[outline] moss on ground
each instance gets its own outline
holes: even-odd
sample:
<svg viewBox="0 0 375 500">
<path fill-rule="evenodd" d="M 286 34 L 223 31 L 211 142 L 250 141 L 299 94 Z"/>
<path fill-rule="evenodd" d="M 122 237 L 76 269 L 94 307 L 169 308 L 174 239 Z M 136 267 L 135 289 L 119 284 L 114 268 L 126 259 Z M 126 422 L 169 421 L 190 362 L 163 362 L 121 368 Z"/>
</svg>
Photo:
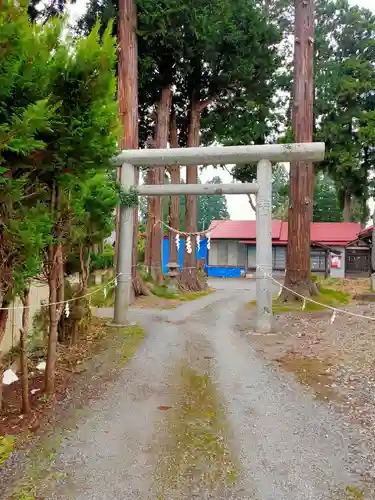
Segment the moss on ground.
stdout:
<svg viewBox="0 0 375 500">
<path fill-rule="evenodd" d="M 7 435 L 5 436 L 0 436 L 0 468 L 3 467 L 10 456 L 14 449 L 15 439 L 13 436 Z"/>
<path fill-rule="evenodd" d="M 210 289 L 202 291 L 192 292 L 173 292 L 165 285 L 156 285 L 149 277 L 144 281 L 146 281 L 150 290 L 155 297 L 181 302 L 192 301 L 213 293 L 215 289 Z M 88 293 L 92 293 L 90 300 L 90 305 L 97 308 L 102 308 L 113 307 L 115 298 L 113 278 L 107 278 L 105 282 L 101 285 L 93 285 L 88 289 Z M 178 304 L 174 304 L 170 306 L 167 305 L 160 308 L 164 309 L 175 308 Z M 106 294 L 104 294 L 104 289 L 106 289 Z"/>
<path fill-rule="evenodd" d="M 161 498 L 174 492 L 180 495 L 198 484 L 200 489 L 216 491 L 232 486 L 237 480 L 237 464 L 233 458 L 226 443 L 226 439 L 228 432 L 224 412 L 214 385 L 208 373 L 201 375 L 184 363 L 177 375 L 180 379 L 179 390 L 181 397 L 178 406 L 174 409 L 169 410 L 167 424 L 170 440 L 167 444 L 167 453 L 163 456 L 160 469 L 158 473 L 162 484 L 163 494 Z"/>
<path fill-rule="evenodd" d="M 55 461 L 60 449 L 61 444 L 67 431 L 75 425 L 78 415 L 85 415 L 87 410 L 74 407 L 74 409 L 69 411 L 61 425 L 54 428 L 32 442 L 27 454 L 27 464 L 21 478 L 15 481 L 10 494 L 11 500 L 35 500 L 39 498 L 44 498 L 43 493 L 48 490 L 55 481 L 65 476 L 55 469 Z M 96 350 L 96 354 L 101 360 L 105 359 L 105 364 L 110 364 L 112 377 L 117 369 L 121 369 L 134 355 L 145 336 L 145 332 L 137 323 L 124 328 L 115 328 L 103 325 L 99 339 L 101 343 Z M 1 439 L 0 441 L 0 465 L 1 461 Z M 90 363 L 89 359 L 85 361 Z"/>
<path fill-rule="evenodd" d="M 306 300 L 305 308 L 302 310 L 302 301 L 298 301 L 285 303 L 279 301 L 277 297 L 273 297 L 273 313 L 278 314 L 286 312 L 298 312 L 305 313 L 326 310 L 325 306 L 338 307 L 349 304 L 352 298 L 350 294 L 345 292 L 328 288 L 321 288 L 320 291 L 319 296 L 312 297 L 313 300 L 319 303 L 319 304 Z M 256 300 L 255 300 L 248 303 L 249 307 L 256 307 Z"/>
<path fill-rule="evenodd" d="M 345 488 L 335 493 L 333 497 L 333 500 L 365 500 L 364 492 L 356 487 L 351 485 L 347 485 Z"/>
<path fill-rule="evenodd" d="M 123 366 L 134 356 L 139 346 L 142 342 L 145 336 L 145 330 L 140 327 L 139 325 L 135 324 L 125 328 L 118 329 L 119 334 L 117 337 L 118 341 L 118 345 L 116 347 L 116 353 L 118 365 Z"/>
<path fill-rule="evenodd" d="M 174 300 L 182 302 L 195 300 L 200 298 L 211 294 L 216 290 L 210 289 L 202 291 L 190 292 L 173 292 L 169 290 L 166 286 L 162 285 L 153 285 L 151 288 L 152 293 L 156 296 L 162 298 Z"/>
<path fill-rule="evenodd" d="M 13 490 L 11 500 L 36 500 L 39 496 L 40 488 L 45 486 L 50 482 L 64 476 L 55 470 L 54 463 L 61 445 L 64 430 L 59 428 L 54 430 L 53 435 L 48 436 L 43 438 L 33 450 L 29 459 L 28 464 L 21 480 Z"/>
</svg>

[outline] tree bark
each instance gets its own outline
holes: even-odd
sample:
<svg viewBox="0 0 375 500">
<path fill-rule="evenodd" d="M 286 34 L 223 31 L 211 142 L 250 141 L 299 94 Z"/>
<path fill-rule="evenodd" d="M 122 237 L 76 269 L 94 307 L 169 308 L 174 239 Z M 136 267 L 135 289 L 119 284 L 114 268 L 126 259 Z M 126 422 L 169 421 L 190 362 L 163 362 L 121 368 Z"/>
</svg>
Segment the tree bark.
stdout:
<svg viewBox="0 0 375 500">
<path fill-rule="evenodd" d="M 351 222 L 352 218 L 352 197 L 349 191 L 345 191 L 344 198 L 344 203 L 343 218 L 344 222 Z"/>
<path fill-rule="evenodd" d="M 58 325 L 63 308 L 63 304 L 56 304 L 63 300 L 64 288 L 64 282 L 60 283 L 61 279 L 61 266 L 63 266 L 62 257 L 62 247 L 60 243 L 52 246 L 50 251 L 51 257 L 51 268 L 48 279 L 49 289 L 49 330 L 47 355 L 45 377 L 45 392 L 50 395 L 54 393 L 55 389 L 55 372 L 57 356 L 58 332 Z"/>
<path fill-rule="evenodd" d="M 169 210 L 168 225 L 177 231 L 180 231 L 180 196 L 171 196 L 169 199 Z M 172 110 L 170 122 L 170 144 L 171 148 L 178 148 L 178 136 L 176 116 L 175 112 Z M 168 258 L 169 262 L 173 262 L 178 263 L 178 250 L 175 244 L 175 240 L 176 232 L 169 230 L 169 254 Z M 171 179 L 171 184 L 180 184 L 181 180 L 180 175 L 180 165 L 173 165 L 168 168 Z"/>
<path fill-rule="evenodd" d="M 9 309 L 1 309 L 0 312 L 0 347 L 4 336 L 8 317 Z M 2 358 L 2 353 L 0 349 L 0 414 L 2 410 L 2 396 L 3 384 L 2 384 L 4 369 Z M 10 304 L 7 298 L 3 297 L 1 304 L 1 308 L 7 308 Z"/>
<path fill-rule="evenodd" d="M 200 120 L 202 111 L 215 101 L 215 96 L 202 101 L 199 98 L 199 86 L 191 92 L 188 130 L 187 147 L 196 147 L 200 145 Z M 197 290 L 205 289 L 206 284 L 200 282 L 197 271 L 196 248 L 196 236 L 190 236 L 192 251 L 190 254 L 186 251 L 186 240 L 184 250 L 183 269 L 180 278 L 180 285 L 182 289 Z M 197 229 L 198 207 L 197 196 L 192 195 L 185 197 L 185 206 L 184 231 L 190 233 L 196 233 Z M 187 184 L 197 184 L 198 180 L 198 170 L 196 165 L 194 166 L 187 166 L 186 171 L 186 180 Z"/>
<path fill-rule="evenodd" d="M 119 144 L 120 149 L 138 149 L 138 61 L 136 32 L 137 26 L 137 16 L 135 4 L 133 0 L 119 0 L 119 6 L 118 29 L 118 98 L 120 119 L 123 127 L 123 134 Z M 133 290 L 135 295 L 140 295 L 149 294 L 148 290 L 141 279 L 138 270 L 138 253 L 137 249 L 138 237 L 138 207 L 135 207 L 133 217 L 133 232 L 132 273 Z M 136 168 L 136 175 L 135 184 L 139 185 L 139 168 Z M 115 240 L 118 241 L 117 235 Z"/>
<path fill-rule="evenodd" d="M 20 354 L 21 376 L 22 402 L 21 409 L 22 414 L 28 414 L 30 410 L 28 374 L 28 336 L 29 314 L 29 288 L 26 288 L 24 292 L 23 297 L 21 298 L 23 307 L 22 316 L 22 326 L 20 329 Z"/>
<path fill-rule="evenodd" d="M 303 295 L 308 296 L 317 292 L 316 288 L 310 278 L 310 228 L 312 220 L 313 202 L 314 172 L 312 163 L 300 161 L 291 163 L 290 172 L 290 187 L 289 194 L 290 204 L 288 216 L 289 224 L 285 283 L 287 287 Z M 313 0 L 295 0 L 295 27 L 294 60 L 293 101 L 292 120 L 295 142 L 312 142 L 313 116 L 313 72 L 314 36 Z M 291 294 L 284 289 L 281 300 L 297 299 L 295 295 Z"/>
<path fill-rule="evenodd" d="M 199 282 L 197 274 L 196 247 L 196 236 L 190 236 L 191 246 L 191 254 L 186 251 L 186 241 L 188 237 L 186 235 L 184 245 L 185 243 L 183 262 L 183 267 L 180 279 L 180 284 L 183 289 L 194 290 L 199 290 L 202 288 Z M 203 108 L 201 102 L 195 97 L 196 93 L 193 91 L 191 99 L 189 117 L 187 147 L 197 147 L 200 143 L 200 116 Z M 197 196 L 191 195 L 185 197 L 185 206 L 184 229 L 185 233 L 193 233 L 197 232 L 197 223 L 198 209 Z M 197 166 L 186 166 L 186 180 L 187 184 L 197 184 L 198 180 L 198 173 Z"/>
<path fill-rule="evenodd" d="M 80 284 L 80 295 L 84 295 L 87 291 L 88 281 L 90 273 L 90 261 L 91 263 L 90 251 L 87 252 L 87 256 L 85 256 L 85 250 L 83 246 L 84 245 L 80 245 L 79 250 L 80 270 L 79 274 Z"/>
<path fill-rule="evenodd" d="M 253 199 L 251 194 L 248 194 L 248 199 L 250 206 L 255 213 L 256 211 L 256 204 Z"/>
<path fill-rule="evenodd" d="M 152 278 L 157 282 L 161 282 L 163 277 L 162 274 L 162 243 L 163 227 L 161 221 L 163 220 L 162 205 L 163 197 L 153 197 L 149 199 L 148 225 L 149 231 L 147 241 L 149 247 L 150 257 L 150 269 Z M 157 106 L 156 121 L 154 144 L 155 148 L 167 148 L 169 132 L 169 125 L 172 97 L 172 88 L 168 86 L 162 90 L 160 99 Z M 165 169 L 162 167 L 149 168 L 150 180 L 150 185 L 154 180 L 154 184 L 164 184 L 164 179 Z"/>
<path fill-rule="evenodd" d="M 1 303 L 1 308 L 4 308 L 0 310 L 0 345 L 2 341 L 4 336 L 7 322 L 8 318 L 9 310 L 5 309 L 10 306 L 9 305 L 10 303 L 8 299 L 4 297 Z"/>
</svg>

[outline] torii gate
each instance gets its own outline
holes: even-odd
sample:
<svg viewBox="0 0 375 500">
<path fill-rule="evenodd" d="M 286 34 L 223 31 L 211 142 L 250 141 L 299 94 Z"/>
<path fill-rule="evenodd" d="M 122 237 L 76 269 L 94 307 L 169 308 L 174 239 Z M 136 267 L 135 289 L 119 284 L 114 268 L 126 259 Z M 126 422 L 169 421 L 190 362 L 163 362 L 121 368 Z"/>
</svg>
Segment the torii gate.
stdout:
<svg viewBox="0 0 375 500">
<path fill-rule="evenodd" d="M 296 144 L 285 144 L 215 147 L 197 147 L 185 148 L 124 150 L 116 158 L 114 162 L 117 167 L 121 166 L 121 184 L 125 191 L 134 186 L 140 196 L 189 195 L 246 194 L 256 194 L 256 286 L 257 332 L 270 332 L 272 325 L 272 283 L 269 278 L 272 274 L 272 162 L 283 162 L 302 161 L 317 162 L 324 159 L 325 143 L 298 143 Z M 183 166 L 219 164 L 244 164 L 257 162 L 257 183 L 211 185 L 193 184 L 145 185 L 135 186 L 135 166 L 163 167 L 177 164 Z M 120 212 L 118 254 L 117 268 L 118 282 L 115 293 L 114 318 L 114 325 L 126 325 L 131 294 L 132 278 L 133 207 L 121 207 Z"/>
</svg>

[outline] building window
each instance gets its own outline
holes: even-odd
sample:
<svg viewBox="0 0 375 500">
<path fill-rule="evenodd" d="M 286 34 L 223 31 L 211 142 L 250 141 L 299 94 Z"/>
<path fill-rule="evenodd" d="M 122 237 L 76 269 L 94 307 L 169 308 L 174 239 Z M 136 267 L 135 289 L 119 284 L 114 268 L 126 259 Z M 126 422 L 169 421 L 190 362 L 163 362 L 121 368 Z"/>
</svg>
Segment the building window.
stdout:
<svg viewBox="0 0 375 500">
<path fill-rule="evenodd" d="M 240 267 L 246 267 L 247 265 L 247 246 L 244 244 L 238 243 L 237 246 L 237 265 Z"/>
<path fill-rule="evenodd" d="M 220 266 L 224 266 L 228 265 L 228 242 L 226 241 L 222 241 L 218 242 L 218 265 Z"/>
<path fill-rule="evenodd" d="M 325 250 L 315 250 L 315 249 L 310 251 L 310 259 L 311 271 L 325 271 L 326 267 L 326 254 Z"/>
<path fill-rule="evenodd" d="M 286 248 L 282 246 L 273 246 L 272 251 L 272 266 L 274 270 L 285 270 L 286 262 Z"/>
<path fill-rule="evenodd" d="M 209 263 L 210 266 L 218 266 L 241 267 L 246 267 L 247 257 L 247 246 L 232 240 L 215 240 L 211 242 L 211 248 L 208 255 Z"/>
</svg>

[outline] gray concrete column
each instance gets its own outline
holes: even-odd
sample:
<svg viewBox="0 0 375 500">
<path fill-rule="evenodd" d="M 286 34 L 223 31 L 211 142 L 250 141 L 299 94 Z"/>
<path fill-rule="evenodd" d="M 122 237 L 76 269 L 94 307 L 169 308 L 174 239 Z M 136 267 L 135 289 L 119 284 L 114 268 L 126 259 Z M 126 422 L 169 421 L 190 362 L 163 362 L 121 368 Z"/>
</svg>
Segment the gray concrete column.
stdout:
<svg viewBox="0 0 375 500">
<path fill-rule="evenodd" d="M 256 263 L 257 267 L 256 274 L 256 292 L 257 312 L 256 327 L 258 332 L 270 332 L 272 328 L 272 281 L 265 274 L 272 277 L 272 163 L 268 160 L 260 160 L 257 166 L 257 175 L 258 191 L 256 203 Z"/>
<path fill-rule="evenodd" d="M 117 280 L 117 286 L 115 290 L 114 317 L 114 324 L 121 326 L 127 324 L 128 314 L 128 309 L 130 304 L 132 281 L 132 257 L 133 235 L 133 213 L 134 207 L 120 207 L 118 253 L 116 274 L 118 275 Z M 121 184 L 126 192 L 135 184 L 135 169 L 133 165 L 129 164 L 123 164 L 121 168 Z"/>
</svg>

